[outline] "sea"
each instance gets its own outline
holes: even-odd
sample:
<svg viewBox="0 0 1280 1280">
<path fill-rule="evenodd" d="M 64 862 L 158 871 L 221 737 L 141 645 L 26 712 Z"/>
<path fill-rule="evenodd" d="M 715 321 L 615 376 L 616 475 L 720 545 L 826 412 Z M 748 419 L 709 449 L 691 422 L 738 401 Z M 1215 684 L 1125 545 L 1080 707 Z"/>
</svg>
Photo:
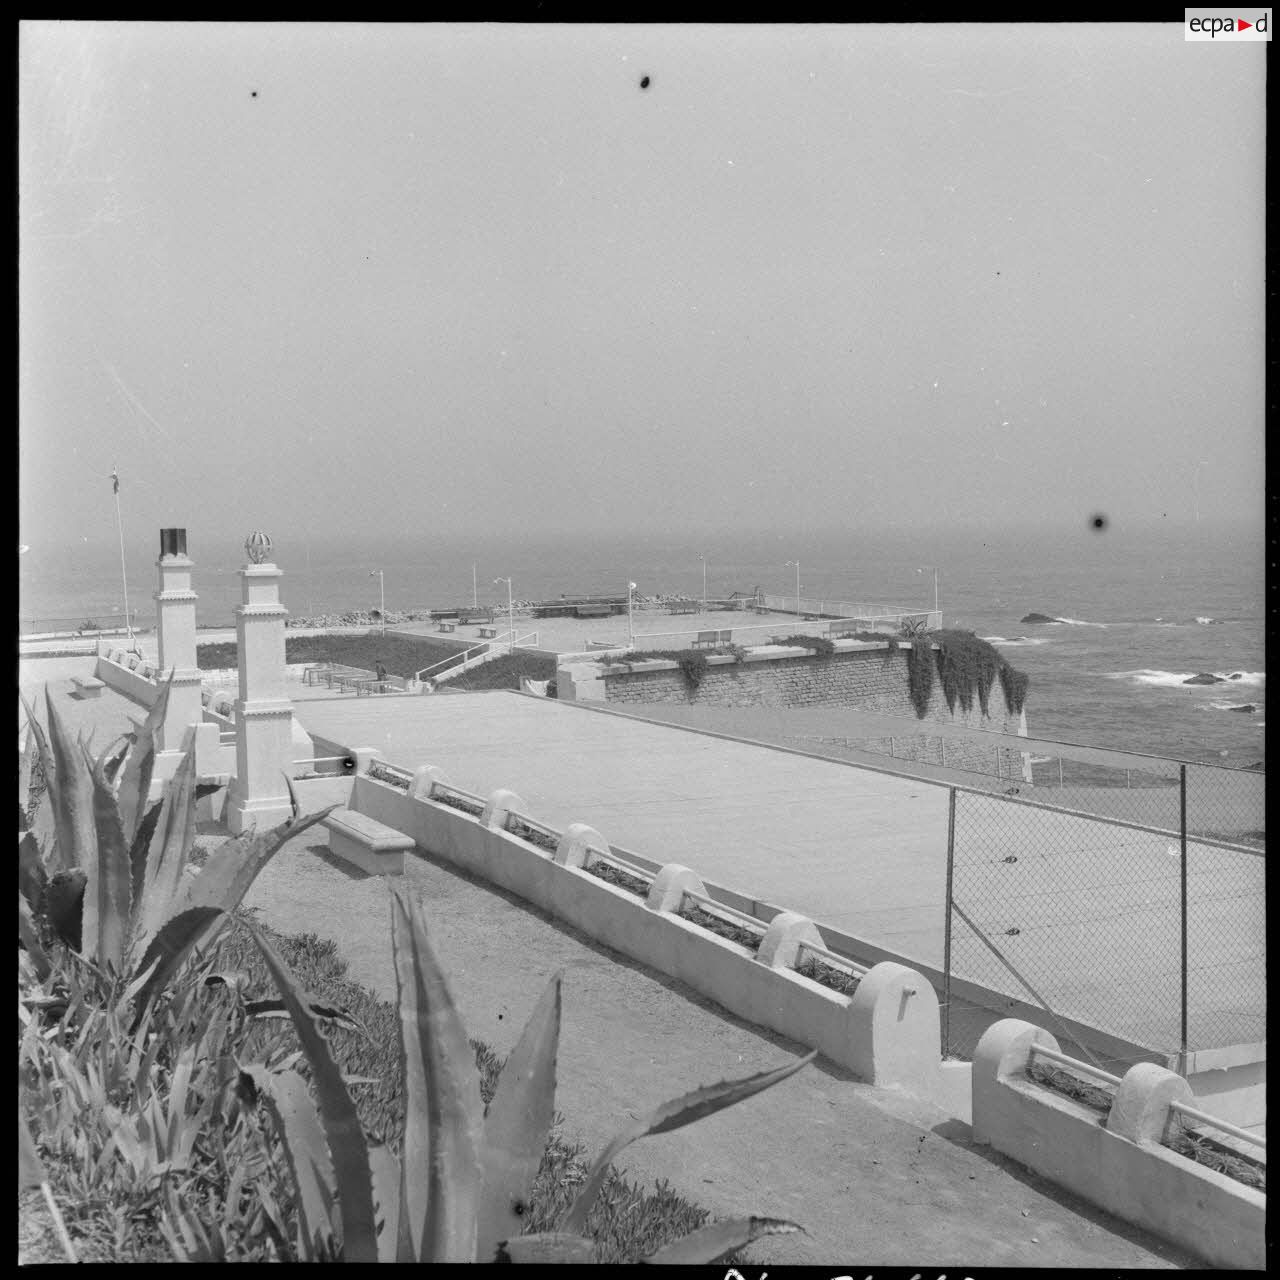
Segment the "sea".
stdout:
<svg viewBox="0 0 1280 1280">
<path fill-rule="evenodd" d="M 996 645 L 1009 663 L 1029 675 L 1028 729 L 1034 737 L 1244 768 L 1265 760 L 1265 544 L 1262 526 L 1125 530 L 1082 523 L 1078 530 L 862 530 L 853 519 L 847 530 L 819 531 L 615 532 L 464 535 L 453 529 L 404 540 L 297 535 L 276 544 L 272 556 L 283 571 L 281 598 L 296 617 L 378 608 L 380 579 L 388 611 L 507 603 L 507 577 L 517 602 L 581 595 L 623 595 L 634 581 L 637 599 L 671 594 L 702 596 L 705 566 L 707 594 L 713 598 L 757 591 L 794 596 L 798 560 L 801 595 L 921 610 L 934 607 L 935 587 L 945 626 L 970 630 Z M 118 548 L 32 548 L 19 555 L 19 631 L 28 632 L 108 618 L 122 609 L 121 569 Z M 235 536 L 189 530 L 200 626 L 232 625 L 244 552 Z M 125 567 L 132 609 L 145 620 L 153 617 L 158 543 L 154 551 L 130 548 Z M 1221 684 L 1187 685 L 1200 672 L 1225 677 Z M 1055 621 L 1027 622 L 1033 612 Z"/>
</svg>

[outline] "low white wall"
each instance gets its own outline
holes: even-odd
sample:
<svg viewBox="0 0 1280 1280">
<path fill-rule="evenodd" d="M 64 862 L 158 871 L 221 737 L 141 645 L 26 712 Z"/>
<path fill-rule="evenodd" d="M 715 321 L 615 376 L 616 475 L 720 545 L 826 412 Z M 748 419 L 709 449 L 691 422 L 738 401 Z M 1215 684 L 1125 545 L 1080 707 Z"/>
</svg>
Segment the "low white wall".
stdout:
<svg viewBox="0 0 1280 1280">
<path fill-rule="evenodd" d="M 937 999 L 928 981 L 904 965 L 880 964 L 865 974 L 852 998 L 797 974 L 786 959 L 767 962 L 746 948 L 709 932 L 667 909 L 659 909 L 567 862 L 573 848 L 580 847 L 584 831 L 595 848 L 609 848 L 595 831 L 575 824 L 562 836 L 556 856 L 504 830 L 507 811 L 523 811 L 519 798 L 504 790 L 492 793 L 486 814 L 476 818 L 429 797 L 440 782 L 439 770 L 418 769 L 411 793 L 366 776 L 368 751 L 360 749 L 361 771 L 353 781 L 349 806 L 411 837 L 417 846 L 514 893 L 615 950 L 683 982 L 735 1014 L 815 1048 L 871 1084 L 898 1086 L 940 1101 L 955 1091 L 956 1072 L 942 1069 Z M 659 881 L 676 877 L 700 893 L 705 887 L 688 869 L 669 866 L 658 872 Z"/>
<path fill-rule="evenodd" d="M 95 675 L 115 691 L 149 710 L 159 695 L 159 687 L 156 682 L 153 668 L 135 655 L 111 650 L 113 656 L 99 653 L 95 666 Z M 128 666 L 130 661 L 134 663 L 133 667 Z M 151 674 L 143 675 L 144 671 Z"/>
<path fill-rule="evenodd" d="M 1035 1042 L 1056 1050 L 1058 1042 L 1047 1032 L 1021 1020 L 1007 1019 L 992 1026 L 981 1040 L 972 1068 L 972 1124 L 974 1141 L 988 1145 L 1113 1214 L 1168 1239 L 1220 1267 L 1263 1269 L 1266 1195 L 1174 1152 L 1159 1142 L 1169 1118 L 1170 1100 L 1196 1105 L 1185 1079 L 1153 1064 L 1137 1064 L 1122 1079 L 1108 1118 L 1101 1122 L 1098 1113 L 1035 1083 L 1026 1074 L 1032 1046 Z"/>
</svg>

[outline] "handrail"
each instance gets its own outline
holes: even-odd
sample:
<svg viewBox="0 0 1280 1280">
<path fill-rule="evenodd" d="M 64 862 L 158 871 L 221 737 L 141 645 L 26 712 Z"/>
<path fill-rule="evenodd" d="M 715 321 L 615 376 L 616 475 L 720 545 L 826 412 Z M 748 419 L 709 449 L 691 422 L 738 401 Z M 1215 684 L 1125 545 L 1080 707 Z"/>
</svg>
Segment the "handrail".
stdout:
<svg viewBox="0 0 1280 1280">
<path fill-rule="evenodd" d="M 1032 1043 L 1029 1054 L 1042 1056 L 1068 1066 L 1082 1074 L 1090 1076 L 1113 1086 L 1118 1086 L 1122 1083 L 1121 1078 L 1039 1043 Z"/>
<path fill-rule="evenodd" d="M 683 896 L 713 909 L 712 914 L 721 913 L 737 918 L 763 934 L 767 929 L 767 925 L 754 917 L 708 897 L 685 889 Z"/>
<path fill-rule="evenodd" d="M 839 966 L 848 970 L 857 977 L 863 977 L 870 971 L 867 967 L 859 964 L 847 957 L 834 952 L 823 946 L 809 942 L 801 941 L 798 949 L 810 952 L 836 962 Z"/>
<path fill-rule="evenodd" d="M 1266 1139 L 1237 1127 L 1181 1102 L 1174 1100 L 1169 1103 L 1169 1109 L 1194 1120 L 1199 1124 L 1211 1126 L 1241 1141 L 1266 1149 Z"/>
<path fill-rule="evenodd" d="M 487 804 L 487 798 L 450 784 L 438 782 L 432 787 L 431 798 L 434 799 L 437 792 L 453 795 L 478 803 L 483 806 Z"/>
<path fill-rule="evenodd" d="M 491 643 L 487 641 L 451 655 L 416 672 L 414 678 L 420 681 L 423 675 L 457 659 L 461 659 L 464 663 L 472 653 L 482 650 L 487 650 Z"/>
<path fill-rule="evenodd" d="M 520 811 L 512 809 L 507 811 L 507 820 L 514 818 L 538 833 L 559 840 L 563 833 L 559 830 L 548 825 Z"/>
</svg>

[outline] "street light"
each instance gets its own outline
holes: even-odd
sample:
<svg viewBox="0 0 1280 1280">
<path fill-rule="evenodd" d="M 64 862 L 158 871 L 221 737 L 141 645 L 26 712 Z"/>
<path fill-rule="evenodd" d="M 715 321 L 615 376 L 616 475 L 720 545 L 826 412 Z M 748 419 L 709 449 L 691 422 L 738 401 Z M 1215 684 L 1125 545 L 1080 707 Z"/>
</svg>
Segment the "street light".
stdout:
<svg viewBox="0 0 1280 1280">
<path fill-rule="evenodd" d="M 473 607 L 478 609 L 478 597 L 477 588 L 476 565 L 473 561 Z"/>
<path fill-rule="evenodd" d="M 632 605 L 632 594 L 636 588 L 635 582 L 629 582 L 628 587 L 628 595 L 627 599 L 628 613 L 629 647 L 634 649 L 634 635 Z"/>
<path fill-rule="evenodd" d="M 924 566 L 917 569 L 917 572 L 922 572 L 931 568 L 934 576 L 934 590 L 935 598 L 934 613 L 939 612 L 938 575 L 938 567 L 934 566 Z"/>
<path fill-rule="evenodd" d="M 499 577 L 494 579 L 494 584 L 505 582 L 508 587 L 509 644 L 509 654 L 514 652 L 514 636 L 515 638 L 513 615 L 512 582 L 511 577 L 503 578 Z"/>
<path fill-rule="evenodd" d="M 702 573 L 703 579 L 702 600 L 704 614 L 707 610 L 707 572 L 706 557 L 704 553 L 698 557 L 702 563 Z"/>
<path fill-rule="evenodd" d="M 800 563 L 798 560 L 793 562 L 787 562 L 788 567 L 794 565 L 796 572 L 796 613 L 797 619 L 800 615 Z"/>
<path fill-rule="evenodd" d="M 381 630 L 385 635 L 385 601 L 384 574 L 383 570 L 379 569 L 371 572 L 369 576 L 378 576 L 380 583 L 380 618 Z"/>
</svg>

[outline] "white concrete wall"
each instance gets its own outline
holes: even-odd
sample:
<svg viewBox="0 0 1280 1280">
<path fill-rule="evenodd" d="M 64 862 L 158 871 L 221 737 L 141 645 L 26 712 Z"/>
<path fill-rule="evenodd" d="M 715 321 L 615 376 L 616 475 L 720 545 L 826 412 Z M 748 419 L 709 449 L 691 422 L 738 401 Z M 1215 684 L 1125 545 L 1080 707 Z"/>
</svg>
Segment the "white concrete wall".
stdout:
<svg viewBox="0 0 1280 1280">
<path fill-rule="evenodd" d="M 990 1027 L 979 1046 L 972 1069 L 972 1125 L 975 1142 L 986 1144 L 1111 1213 L 1178 1244 L 1220 1267 L 1260 1269 L 1265 1266 L 1264 1234 L 1266 1195 L 1160 1145 L 1170 1098 L 1179 1094 L 1191 1104 L 1190 1090 L 1183 1079 L 1152 1064 L 1138 1064 L 1124 1078 L 1108 1121 L 1101 1123 L 1098 1113 L 1035 1083 L 1026 1074 L 1033 1042 L 1057 1049 L 1057 1042 L 1047 1031 L 1010 1018 Z"/>
<path fill-rule="evenodd" d="M 417 771 L 417 796 L 366 776 L 368 754 L 361 750 L 362 770 L 352 785 L 349 806 L 411 837 L 417 846 L 512 892 L 621 953 L 683 982 L 735 1014 L 815 1048 L 872 1084 L 902 1087 L 944 1103 L 968 1088 L 968 1071 L 942 1070 L 937 1000 L 930 984 L 906 966 L 879 965 L 866 975 L 851 998 L 784 968 L 761 961 L 748 949 L 713 934 L 667 910 L 655 910 L 640 899 L 562 860 L 566 843 L 556 857 L 504 830 L 425 796 L 433 785 L 426 769 Z M 501 815 L 511 793 L 495 792 L 490 807 Z"/>
</svg>

